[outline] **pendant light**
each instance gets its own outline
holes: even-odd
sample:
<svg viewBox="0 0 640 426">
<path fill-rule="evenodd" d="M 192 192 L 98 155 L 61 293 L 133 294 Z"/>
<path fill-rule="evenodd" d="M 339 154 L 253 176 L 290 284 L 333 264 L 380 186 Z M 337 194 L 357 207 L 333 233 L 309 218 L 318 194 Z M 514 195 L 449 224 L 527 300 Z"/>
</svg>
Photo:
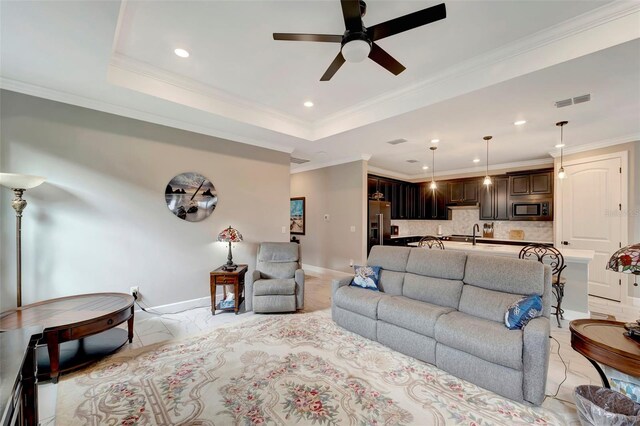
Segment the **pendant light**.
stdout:
<svg viewBox="0 0 640 426">
<path fill-rule="evenodd" d="M 561 131 L 560 140 L 561 158 L 560 167 L 558 173 L 558 179 L 562 179 L 566 178 L 566 174 L 564 169 L 563 166 L 563 150 L 564 146 L 563 137 L 563 129 L 564 125 L 568 124 L 568 121 L 561 121 L 556 123 L 557 124 L 555 125 L 560 127 L 560 133 Z"/>
<path fill-rule="evenodd" d="M 432 152 L 432 180 L 430 184 L 430 188 L 431 190 L 435 190 L 437 189 L 437 185 L 435 181 L 435 152 L 437 148 L 436 146 L 431 146 L 430 149 Z"/>
<path fill-rule="evenodd" d="M 487 186 L 491 185 L 492 183 L 491 177 L 490 177 L 488 172 L 489 160 L 489 142 L 492 138 L 492 136 L 486 136 L 483 138 L 486 142 L 486 174 L 484 178 L 483 184 Z"/>
</svg>

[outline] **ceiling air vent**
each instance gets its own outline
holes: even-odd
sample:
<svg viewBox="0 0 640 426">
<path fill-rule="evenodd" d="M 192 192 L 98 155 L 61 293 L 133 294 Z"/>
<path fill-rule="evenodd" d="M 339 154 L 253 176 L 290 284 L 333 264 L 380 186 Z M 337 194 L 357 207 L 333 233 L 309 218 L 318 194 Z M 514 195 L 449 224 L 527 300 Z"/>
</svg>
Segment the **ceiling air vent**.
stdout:
<svg viewBox="0 0 640 426">
<path fill-rule="evenodd" d="M 590 101 L 590 94 L 585 94 L 587 95 L 584 95 L 576 97 L 573 98 L 573 103 L 576 104 L 582 103 Z"/>
<path fill-rule="evenodd" d="M 291 163 L 299 164 L 303 164 L 308 162 L 311 160 L 303 159 L 299 158 L 291 157 Z"/>
<path fill-rule="evenodd" d="M 420 161 L 413 159 L 408 159 L 410 160 L 406 160 L 406 162 L 411 163 L 417 163 Z"/>
<path fill-rule="evenodd" d="M 399 138 L 401 139 L 397 139 L 390 141 L 386 142 L 391 145 L 396 145 L 404 143 L 408 142 L 407 141 L 407 140 L 403 138 Z"/>
<path fill-rule="evenodd" d="M 555 106 L 558 108 L 560 108 L 572 105 L 573 103 L 572 99 L 571 98 L 555 102 Z"/>
</svg>

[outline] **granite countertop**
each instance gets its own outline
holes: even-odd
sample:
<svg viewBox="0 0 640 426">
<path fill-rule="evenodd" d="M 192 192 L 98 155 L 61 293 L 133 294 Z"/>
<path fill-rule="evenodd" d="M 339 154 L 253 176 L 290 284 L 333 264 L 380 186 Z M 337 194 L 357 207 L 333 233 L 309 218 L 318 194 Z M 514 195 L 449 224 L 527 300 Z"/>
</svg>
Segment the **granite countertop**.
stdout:
<svg viewBox="0 0 640 426">
<path fill-rule="evenodd" d="M 542 244 L 548 244 L 553 245 L 553 241 L 545 241 L 525 239 L 525 240 L 502 239 L 477 236 L 477 241 L 486 241 L 498 243 L 507 241 L 512 242 L 526 244 L 531 244 L 535 243 Z M 394 236 L 391 236 L 390 239 L 405 238 L 423 237 L 423 235 L 398 235 Z M 437 237 L 443 237 L 442 235 Z"/>
<path fill-rule="evenodd" d="M 517 257 L 522 247 L 520 246 L 497 244 L 482 244 L 472 245 L 472 243 L 460 242 L 443 241 L 445 249 L 462 251 L 475 252 L 491 255 Z M 580 263 L 588 263 L 593 259 L 595 252 L 592 250 L 580 250 L 576 249 L 560 248 L 559 250 L 567 262 Z M 408 243 L 409 246 L 417 247 L 417 243 Z"/>
</svg>

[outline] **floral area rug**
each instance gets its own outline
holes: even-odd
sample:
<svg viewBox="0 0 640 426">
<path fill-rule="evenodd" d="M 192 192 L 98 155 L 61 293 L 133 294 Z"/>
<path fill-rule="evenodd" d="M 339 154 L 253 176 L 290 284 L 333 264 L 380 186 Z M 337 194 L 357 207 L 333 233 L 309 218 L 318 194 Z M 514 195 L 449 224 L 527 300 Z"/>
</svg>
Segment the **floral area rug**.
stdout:
<svg viewBox="0 0 640 426">
<path fill-rule="evenodd" d="M 448 374 L 433 366 L 403 355 L 343 329 L 333 323 L 327 310 L 310 314 L 268 316 L 222 327 L 205 335 L 153 345 L 114 355 L 83 371 L 64 377 L 59 384 L 56 423 L 64 426 L 77 424 L 100 425 L 469 425 L 562 424 L 561 419 L 547 409 L 526 406 L 501 397 Z"/>
</svg>

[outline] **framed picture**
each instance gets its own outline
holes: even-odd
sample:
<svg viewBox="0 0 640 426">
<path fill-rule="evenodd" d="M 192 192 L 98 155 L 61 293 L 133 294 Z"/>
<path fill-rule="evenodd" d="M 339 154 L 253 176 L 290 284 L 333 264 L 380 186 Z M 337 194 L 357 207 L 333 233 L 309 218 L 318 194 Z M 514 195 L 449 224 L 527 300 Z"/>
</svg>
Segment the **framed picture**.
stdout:
<svg viewBox="0 0 640 426">
<path fill-rule="evenodd" d="M 305 197 L 296 197 L 290 199 L 290 234 L 305 235 L 305 207 L 306 209 L 305 201 L 306 203 Z"/>
</svg>

